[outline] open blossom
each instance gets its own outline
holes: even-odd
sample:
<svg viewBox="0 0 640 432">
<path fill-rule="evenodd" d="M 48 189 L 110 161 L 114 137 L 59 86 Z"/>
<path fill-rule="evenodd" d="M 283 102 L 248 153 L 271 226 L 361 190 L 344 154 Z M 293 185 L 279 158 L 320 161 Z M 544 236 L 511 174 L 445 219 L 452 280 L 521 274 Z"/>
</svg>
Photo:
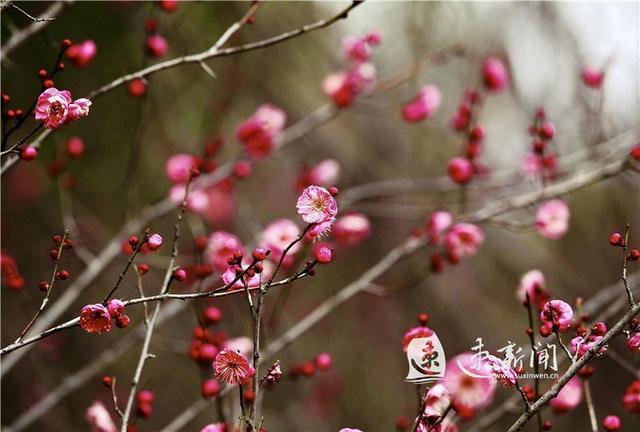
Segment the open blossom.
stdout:
<svg viewBox="0 0 640 432">
<path fill-rule="evenodd" d="M 560 391 L 555 398 L 551 399 L 550 404 L 553 410 L 556 414 L 560 414 L 576 408 L 580 403 L 582 399 L 582 381 L 577 377 L 572 377 Z"/>
<path fill-rule="evenodd" d="M 107 308 L 101 304 L 95 304 L 91 305 L 87 305 L 82 308 L 80 316 L 80 324 L 81 328 L 90 333 L 95 333 L 108 332 L 112 329 L 111 320 L 111 316 Z"/>
<path fill-rule="evenodd" d="M 492 371 L 486 362 L 481 361 L 470 352 L 465 352 L 454 357 L 447 362 L 445 375 L 443 383 L 447 391 L 452 398 L 456 406 L 471 409 L 481 408 L 488 405 L 492 402 L 496 388 L 496 383 L 493 379 L 475 377 L 468 375 L 464 370 L 469 371 L 476 375 L 483 376 L 490 376 Z"/>
<path fill-rule="evenodd" d="M 333 185 L 337 182 L 340 172 L 340 164 L 335 159 L 326 159 L 309 168 L 305 168 L 297 180 L 297 188 L 300 193 L 302 191 L 307 187 L 314 184 L 329 187 Z"/>
<path fill-rule="evenodd" d="M 255 373 L 255 369 L 249 363 L 246 357 L 239 352 L 227 349 L 223 349 L 216 357 L 213 365 L 217 379 L 230 384 L 244 384 L 248 383 Z"/>
<path fill-rule="evenodd" d="M 353 245 L 360 243 L 369 236 L 371 229 L 371 224 L 368 218 L 364 214 L 356 212 L 350 212 L 336 219 L 333 231 L 333 235 L 337 241 L 344 244 Z"/>
<path fill-rule="evenodd" d="M 526 294 L 528 294 L 530 303 L 540 311 L 546 302 L 549 301 L 551 294 L 547 287 L 545 278 L 542 272 L 538 270 L 531 270 L 522 276 L 517 293 L 518 298 L 521 303 L 526 302 Z"/>
<path fill-rule="evenodd" d="M 571 351 L 575 354 L 577 359 L 583 356 L 601 340 L 602 336 L 597 335 L 593 334 L 589 334 L 589 335 L 585 337 L 577 336 L 570 341 Z M 602 353 L 606 351 L 606 346 L 602 346 L 598 353 Z"/>
<path fill-rule="evenodd" d="M 225 271 L 228 266 L 227 260 L 236 252 L 244 253 L 244 247 L 238 237 L 233 234 L 221 230 L 211 233 L 208 239 L 208 254 L 211 263 L 218 271 Z"/>
<path fill-rule="evenodd" d="M 402 117 L 408 122 L 417 122 L 431 117 L 438 109 L 441 103 L 441 94 L 439 89 L 433 85 L 427 85 L 422 88 L 416 97 L 404 106 L 402 110 Z"/>
<path fill-rule="evenodd" d="M 96 400 L 92 405 L 88 407 L 85 413 L 85 417 L 91 427 L 92 432 L 117 432 L 118 429 L 104 404 Z"/>
<path fill-rule="evenodd" d="M 269 258 L 273 260 L 279 260 L 285 248 L 295 240 L 302 233 L 297 224 L 291 220 L 282 218 L 271 222 L 264 230 L 262 234 L 261 243 L 265 248 L 271 251 Z M 298 242 L 290 248 L 285 259 L 285 262 L 289 256 L 291 261 L 294 255 L 299 251 L 302 243 Z"/>
<path fill-rule="evenodd" d="M 343 71 L 332 74 L 325 78 L 322 84 L 323 90 L 327 96 L 331 98 L 336 106 L 342 108 L 350 106 L 359 94 L 372 88 L 376 77 L 376 69 L 371 63 L 362 63 L 347 71 Z"/>
<path fill-rule="evenodd" d="M 640 332 L 637 332 L 627 340 L 627 347 L 631 352 L 636 353 L 640 353 Z"/>
<path fill-rule="evenodd" d="M 573 310 L 569 304 L 561 300 L 551 300 L 544 305 L 540 315 L 540 319 L 544 327 L 546 327 L 551 330 L 555 329 L 562 332 L 567 330 L 571 325 L 573 318 Z"/>
<path fill-rule="evenodd" d="M 552 239 L 559 239 L 565 234 L 568 229 L 569 218 L 570 214 L 569 208 L 565 202 L 558 199 L 543 202 L 539 207 L 536 214 L 536 227 L 539 233 L 545 237 Z"/>
<path fill-rule="evenodd" d="M 368 41 L 366 37 L 358 37 L 350 35 L 344 38 L 342 42 L 343 50 L 346 59 L 355 62 L 367 62 L 371 54 L 371 49 Z"/>
<path fill-rule="evenodd" d="M 470 256 L 476 253 L 477 249 L 484 241 L 484 234 L 478 226 L 467 223 L 458 223 L 446 235 L 444 243 L 449 253 L 454 254 L 459 257 Z"/>
<path fill-rule="evenodd" d="M 426 233 L 429 239 L 429 242 L 434 245 L 440 243 L 442 235 L 445 231 L 451 224 L 453 220 L 451 213 L 444 211 L 436 211 L 430 214 L 426 227 Z"/>
<path fill-rule="evenodd" d="M 483 62 L 482 71 L 483 79 L 486 87 L 490 90 L 496 92 L 502 91 L 509 86 L 509 73 L 505 64 L 499 59 L 495 57 L 489 57 Z"/>
<path fill-rule="evenodd" d="M 517 376 L 514 370 L 510 367 L 501 359 L 492 355 L 488 355 L 485 359 L 491 371 L 492 376 L 495 381 L 501 384 L 505 387 L 512 387 L 516 385 L 517 380 Z"/>
<path fill-rule="evenodd" d="M 94 41 L 89 39 L 77 44 L 72 45 L 66 50 L 65 55 L 76 67 L 81 68 L 88 66 L 91 61 L 97 53 L 97 49 L 96 45 Z"/>
<path fill-rule="evenodd" d="M 334 221 L 335 221 L 335 217 L 332 217 L 324 221 L 316 224 L 315 224 L 307 231 L 305 235 L 305 239 L 309 241 L 314 241 L 318 240 L 329 233 L 331 231 L 331 227 Z"/>
<path fill-rule="evenodd" d="M 171 156 L 165 163 L 165 173 L 169 180 L 174 183 L 186 183 L 189 179 L 191 170 L 195 170 L 197 167 L 196 161 L 193 155 L 182 153 L 178 153 Z"/>
<path fill-rule="evenodd" d="M 187 198 L 187 208 L 192 211 L 198 213 L 203 213 L 207 211 L 210 205 L 209 194 L 201 188 L 194 188 L 189 190 L 189 194 Z M 175 184 L 169 191 L 169 199 L 175 203 L 181 203 L 185 196 L 185 186 L 181 184 Z"/>
<path fill-rule="evenodd" d="M 425 408 L 422 416 L 425 418 L 428 424 L 432 424 L 438 421 L 440 418 L 446 411 L 451 401 L 451 399 L 445 387 L 442 383 L 438 383 L 431 388 L 427 393 L 425 399 Z"/>
<path fill-rule="evenodd" d="M 200 432 L 226 432 L 226 428 L 224 423 L 212 423 L 214 424 L 209 424 L 204 426 L 201 430 Z"/>
<path fill-rule="evenodd" d="M 298 214 L 300 214 L 305 222 L 318 224 L 335 218 L 338 211 L 337 204 L 333 196 L 324 188 L 317 186 L 308 186 L 302 193 L 298 199 L 297 204 Z"/>
<path fill-rule="evenodd" d="M 434 334 L 433 330 L 428 327 L 420 326 L 422 327 L 414 327 L 407 331 L 403 337 L 402 342 L 402 347 L 404 352 L 406 352 L 409 344 L 414 338 L 420 338 L 429 337 Z"/>
<path fill-rule="evenodd" d="M 72 101 L 71 93 L 67 90 L 61 91 L 53 87 L 42 92 L 39 96 L 34 111 L 36 120 L 43 122 L 45 128 L 51 129 L 55 129 L 64 124 L 70 123 L 89 114 L 89 108 L 92 103 L 90 100 L 83 98 Z"/>
<path fill-rule="evenodd" d="M 282 109 L 270 104 L 263 104 L 246 120 L 240 124 L 236 131 L 237 138 L 243 143 L 248 154 L 254 158 L 262 158 L 270 154 L 286 124 L 286 114 Z"/>
</svg>

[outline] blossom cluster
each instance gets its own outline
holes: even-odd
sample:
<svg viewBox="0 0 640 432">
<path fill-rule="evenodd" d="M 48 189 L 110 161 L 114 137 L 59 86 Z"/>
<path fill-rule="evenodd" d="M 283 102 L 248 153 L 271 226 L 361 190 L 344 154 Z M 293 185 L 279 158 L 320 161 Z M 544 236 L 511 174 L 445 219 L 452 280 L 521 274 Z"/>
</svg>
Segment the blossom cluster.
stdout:
<svg viewBox="0 0 640 432">
<path fill-rule="evenodd" d="M 89 108 L 92 103 L 89 99 L 83 98 L 73 100 L 71 94 L 68 90 L 59 90 L 54 87 L 51 87 L 42 92 L 38 97 L 34 111 L 36 120 L 42 122 L 45 128 L 52 129 L 56 129 L 65 124 L 71 123 L 89 114 Z"/>
</svg>

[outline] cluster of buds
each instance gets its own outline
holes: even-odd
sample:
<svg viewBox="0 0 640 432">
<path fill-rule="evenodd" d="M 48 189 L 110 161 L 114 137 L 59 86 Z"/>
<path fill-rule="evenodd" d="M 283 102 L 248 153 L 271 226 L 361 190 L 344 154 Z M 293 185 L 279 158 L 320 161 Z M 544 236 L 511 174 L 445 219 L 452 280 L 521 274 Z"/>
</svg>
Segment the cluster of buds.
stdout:
<svg viewBox="0 0 640 432">
<path fill-rule="evenodd" d="M 628 250 L 627 239 L 622 234 L 618 232 L 613 232 L 609 237 L 609 242 L 611 246 L 624 248 L 626 252 L 627 248 Z M 631 248 L 626 255 L 626 261 L 640 261 L 640 250 L 636 248 Z"/>
<path fill-rule="evenodd" d="M 112 320 L 114 320 L 117 327 L 122 329 L 128 327 L 130 323 L 130 319 L 125 313 L 125 305 L 120 299 L 111 299 L 105 305 L 100 303 L 87 305 L 82 308 L 80 315 L 80 327 L 88 333 L 99 333 L 112 331 Z"/>
<path fill-rule="evenodd" d="M 241 123 L 236 130 L 236 136 L 240 142 L 244 145 L 245 151 L 250 158 L 259 159 L 266 157 L 273 151 L 279 140 L 286 124 L 287 116 L 285 112 L 280 108 L 270 104 L 263 104 L 248 118 Z"/>
<path fill-rule="evenodd" d="M 449 161 L 448 168 L 448 174 L 453 181 L 458 184 L 465 184 L 472 180 L 472 176 L 487 173 L 487 168 L 479 163 L 477 159 L 481 156 L 483 141 L 485 137 L 485 129 L 476 123 L 476 117 L 474 112 L 482 102 L 481 94 L 474 90 L 467 90 L 464 95 L 462 103 L 459 105 L 456 112 L 451 120 L 450 124 L 453 130 L 459 133 L 464 137 L 463 146 L 463 156 L 455 157 Z"/>
<path fill-rule="evenodd" d="M 531 146 L 531 152 L 525 156 L 523 164 L 523 169 L 526 174 L 533 176 L 539 176 L 544 181 L 552 179 L 557 175 L 557 154 L 549 149 L 550 143 L 556 133 L 555 125 L 551 122 L 546 120 L 546 114 L 544 108 L 540 107 L 536 111 L 533 122 L 529 127 L 529 133 L 532 137 Z"/>
<path fill-rule="evenodd" d="M 192 332 L 192 341 L 189 348 L 189 356 L 194 362 L 205 367 L 211 364 L 227 339 L 225 332 L 213 332 L 208 328 L 217 324 L 222 320 L 222 311 L 218 308 L 214 306 L 209 306 L 202 311 L 200 319 L 201 325 L 194 328 Z"/>
<path fill-rule="evenodd" d="M 376 74 L 376 68 L 369 62 L 372 48 L 380 44 L 382 39 L 380 33 L 372 31 L 363 37 L 347 36 L 343 41 L 343 53 L 350 65 L 348 69 L 332 74 L 325 78 L 322 85 L 324 91 L 332 100 L 335 105 L 340 108 L 344 108 L 352 105 L 358 95 L 372 88 L 375 82 Z"/>
<path fill-rule="evenodd" d="M 458 264 L 463 257 L 471 256 L 475 254 L 477 250 L 484 240 L 484 232 L 476 225 L 468 223 L 459 223 L 452 226 L 453 218 L 449 212 L 443 211 L 436 211 L 431 214 L 425 227 L 419 228 L 413 231 L 415 236 L 426 236 L 429 244 L 441 249 L 431 254 L 431 270 L 435 273 L 439 273 L 444 270 L 445 260 L 454 265 Z"/>
<path fill-rule="evenodd" d="M 289 376 L 292 380 L 296 380 L 299 376 L 309 377 L 313 376 L 318 371 L 326 371 L 330 369 L 332 365 L 332 358 L 330 354 L 326 353 L 320 353 L 313 359 L 297 364 L 292 364 L 289 369 Z"/>
<path fill-rule="evenodd" d="M 607 328 L 604 322 L 596 322 L 589 331 L 583 325 L 576 330 L 576 336 L 571 341 L 571 350 L 576 356 L 578 358 L 583 356 L 600 341 L 607 331 Z M 606 346 L 603 346 L 598 352 L 599 355 L 606 351 Z"/>
<path fill-rule="evenodd" d="M 8 108 L 8 104 L 11 102 L 11 97 L 5 93 L 1 93 L 0 99 L 2 106 L 2 112 L 3 122 L 12 119 L 20 119 L 24 114 L 23 110 L 19 108 Z"/>
<path fill-rule="evenodd" d="M 149 390 L 140 390 L 136 395 L 136 412 L 138 416 L 143 419 L 148 419 L 152 415 L 153 411 L 153 405 L 155 397 L 153 392 Z"/>
<path fill-rule="evenodd" d="M 144 30 L 147 35 L 145 42 L 145 47 L 146 53 L 152 57 L 157 58 L 163 57 L 168 52 L 169 46 L 168 40 L 158 33 L 158 25 L 156 20 L 151 18 L 145 22 Z"/>
<path fill-rule="evenodd" d="M 56 248 L 50 250 L 49 255 L 54 262 L 58 263 L 61 257 L 62 250 L 67 250 L 73 248 L 74 244 L 72 240 L 66 236 L 55 235 L 52 238 L 53 243 L 56 245 Z M 67 280 L 70 276 L 70 271 L 63 269 L 55 272 L 54 279 L 58 281 L 63 280 Z M 48 291 L 51 285 L 46 281 L 41 281 L 39 284 L 39 289 L 44 292 Z"/>
</svg>

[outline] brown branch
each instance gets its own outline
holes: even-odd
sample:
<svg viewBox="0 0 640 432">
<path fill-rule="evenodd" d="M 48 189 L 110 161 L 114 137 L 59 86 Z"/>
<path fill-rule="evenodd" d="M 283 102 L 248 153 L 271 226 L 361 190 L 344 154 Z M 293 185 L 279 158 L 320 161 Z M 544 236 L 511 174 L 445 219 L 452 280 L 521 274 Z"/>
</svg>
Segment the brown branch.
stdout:
<svg viewBox="0 0 640 432">
<path fill-rule="evenodd" d="M 64 0 L 62 1 L 55 2 L 41 14 L 28 26 L 13 34 L 5 44 L 0 48 L 0 61 L 4 60 L 11 52 L 17 48 L 29 38 L 42 30 L 62 11 L 64 7 L 73 3 L 73 0 Z M 12 6 L 17 8 L 13 3 Z"/>
<path fill-rule="evenodd" d="M 124 413 L 122 417 L 121 432 L 126 432 L 129 419 L 132 411 L 136 390 L 147 359 L 152 356 L 149 352 L 150 344 L 162 303 L 158 302 L 147 324 L 147 329 L 143 345 L 133 379 L 132 380 L 129 395 Z M 174 232 L 171 258 L 166 270 L 163 284 L 161 288 L 160 294 L 165 294 L 169 292 L 171 283 L 173 279 L 174 266 L 178 253 L 178 244 L 180 236 L 180 226 L 186 211 L 190 185 L 193 177 L 193 173 L 191 173 L 185 187 L 184 197 L 179 208 L 176 222 L 174 226 Z"/>
<path fill-rule="evenodd" d="M 629 323 L 640 311 L 640 305 L 636 304 L 629 310 L 626 313 L 613 327 L 580 358 L 571 365 L 568 369 L 552 387 L 539 399 L 531 406 L 531 410 L 522 414 L 513 424 L 507 432 L 515 432 L 521 430 L 531 417 L 545 406 L 555 397 L 571 378 L 575 376 L 580 370 L 584 366 L 598 353 L 598 351 L 608 343 L 610 339 L 622 333 L 624 329 Z"/>
<path fill-rule="evenodd" d="M 56 276 L 62 255 L 62 251 L 69 233 L 69 229 L 65 229 L 65 231 L 63 235 L 59 246 L 57 250 L 57 255 L 56 255 L 54 268 L 52 272 L 49 284 L 44 298 L 41 303 L 40 307 L 32 319 L 22 331 L 14 343 L 20 343 L 25 335 L 31 328 L 35 323 L 41 314 L 44 310 L 49 301 L 51 293 L 54 287 L 56 279 Z"/>
</svg>

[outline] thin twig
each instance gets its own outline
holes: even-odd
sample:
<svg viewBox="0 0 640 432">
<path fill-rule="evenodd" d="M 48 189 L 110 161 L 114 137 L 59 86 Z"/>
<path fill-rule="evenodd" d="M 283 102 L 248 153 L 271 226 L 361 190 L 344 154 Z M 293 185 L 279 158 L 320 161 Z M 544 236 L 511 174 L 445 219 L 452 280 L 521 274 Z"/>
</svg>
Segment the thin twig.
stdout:
<svg viewBox="0 0 640 432">
<path fill-rule="evenodd" d="M 640 311 L 640 305 L 636 304 L 598 341 L 581 357 L 573 363 L 554 385 L 531 406 L 531 410 L 522 414 L 513 424 L 507 432 L 515 432 L 521 430 L 531 417 L 549 403 L 551 399 L 557 396 L 560 391 L 567 383 L 572 378 L 608 343 L 610 339 L 622 333 L 624 329 L 629 323 Z"/>
<path fill-rule="evenodd" d="M 48 288 L 39 308 L 35 315 L 27 325 L 22 331 L 14 343 L 20 343 L 26 334 L 36 322 L 40 315 L 44 310 L 49 301 L 51 293 L 54 287 L 56 279 L 56 276 L 64 247 L 67 238 L 69 233 L 69 229 L 65 229 L 65 231 L 63 235 L 59 246 L 57 250 L 57 255 L 56 255 L 54 268 L 52 272 Z"/>
<path fill-rule="evenodd" d="M 591 391 L 590 386 L 589 379 L 585 379 L 583 382 L 583 386 L 585 395 L 585 399 L 589 415 L 591 427 L 592 432 L 598 432 L 598 423 L 596 415 Z"/>
<path fill-rule="evenodd" d="M 114 410 L 120 418 L 123 418 L 124 414 L 120 409 L 119 407 L 116 390 L 116 377 L 112 377 L 111 392 L 112 390 L 112 398 Z"/>
<path fill-rule="evenodd" d="M 627 279 L 627 265 L 628 257 L 627 253 L 628 247 L 628 243 L 630 231 L 630 225 L 628 222 L 626 225 L 624 240 L 624 244 L 622 245 L 623 257 L 622 274 L 622 278 L 625 288 L 628 299 L 630 309 L 635 304 L 634 300 L 633 295 L 629 287 Z"/>
<path fill-rule="evenodd" d="M 155 325 L 161 306 L 161 302 L 157 302 L 154 311 L 147 325 L 147 330 L 136 370 L 132 381 L 125 412 L 122 419 L 121 432 L 126 432 L 129 419 L 132 411 L 136 390 L 147 359 L 150 358 L 149 348 Z M 160 294 L 165 294 L 169 292 L 171 283 L 173 279 L 174 266 L 178 253 L 178 244 L 180 236 L 180 226 L 186 211 L 190 185 L 194 173 L 191 173 L 185 187 L 184 197 L 179 208 L 176 222 L 174 226 L 174 232 L 171 258 L 164 277 L 164 281 L 161 289 Z"/>
<path fill-rule="evenodd" d="M 0 48 L 0 61 L 4 60 L 9 54 L 27 40 L 28 38 L 42 30 L 52 21 L 49 20 L 43 20 L 41 21 L 33 22 L 28 26 L 13 34 L 5 44 Z M 57 17 L 64 7 L 73 3 L 73 0 L 64 0 L 62 1 L 55 2 L 41 14 L 38 17 L 38 19 Z"/>
</svg>

